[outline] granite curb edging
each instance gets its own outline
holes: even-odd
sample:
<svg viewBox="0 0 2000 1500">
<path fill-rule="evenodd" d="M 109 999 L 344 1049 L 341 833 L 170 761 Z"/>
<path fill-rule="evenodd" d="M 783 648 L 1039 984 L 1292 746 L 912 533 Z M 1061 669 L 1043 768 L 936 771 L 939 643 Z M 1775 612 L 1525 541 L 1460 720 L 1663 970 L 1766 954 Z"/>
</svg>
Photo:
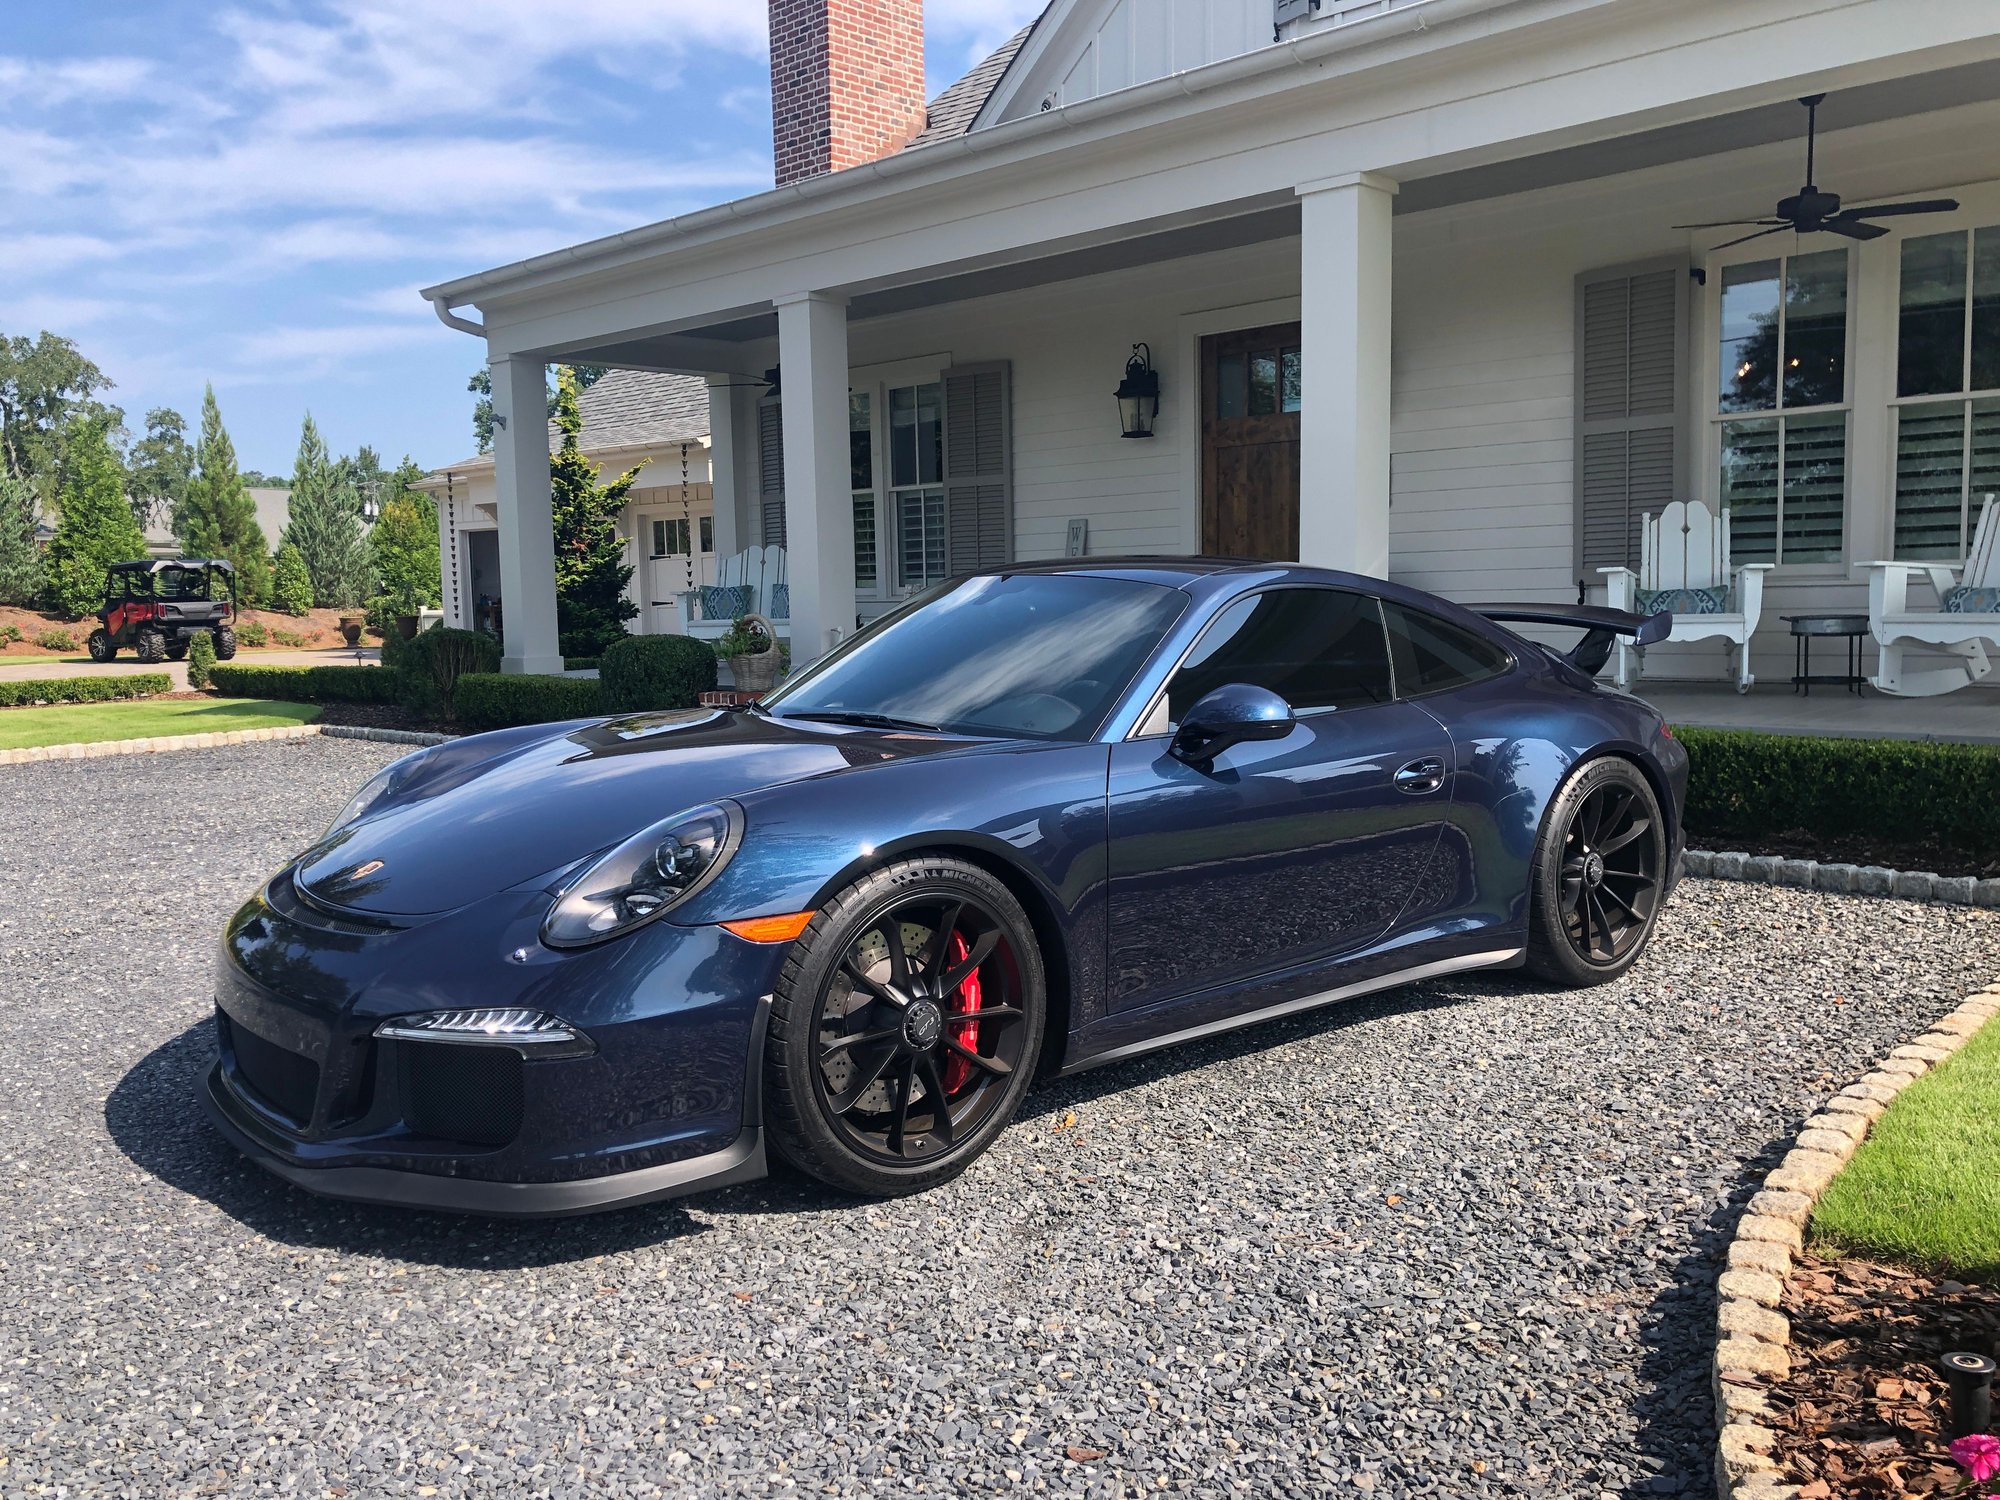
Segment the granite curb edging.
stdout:
<svg viewBox="0 0 2000 1500">
<path fill-rule="evenodd" d="M 304 724 L 243 730 L 224 731 L 0 750 L 0 766 L 59 760 L 92 759 L 324 736 L 376 741 L 413 746 L 428 746 L 446 743 L 452 735 L 359 726 Z"/>
<path fill-rule="evenodd" d="M 2000 878 L 1948 877 L 1925 871 L 1901 871 L 1878 866 L 1864 866 L 1731 851 L 1689 850 L 1683 854 L 1683 873 L 1694 877 L 1759 883 L 1838 894 L 1874 896 L 2000 909 Z"/>
<path fill-rule="evenodd" d="M 1774 1454 L 1778 1436 L 1765 1420 L 1772 1413 L 1766 1397 L 1771 1383 L 1787 1379 L 1791 1370 L 1790 1322 L 1779 1309 L 1795 1255 L 1802 1253 L 1804 1231 L 1816 1202 L 1867 1135 L 1870 1128 L 1903 1089 L 1962 1047 L 2000 1008 L 2000 982 L 1972 994 L 1913 1041 L 1896 1047 L 1877 1066 L 1827 1100 L 1804 1124 L 1789 1151 L 1751 1199 L 1726 1250 L 1725 1267 L 1717 1282 L 1716 1346 L 1711 1371 L 1717 1424 L 1716 1475 L 1720 1500 L 1796 1500 L 1800 1487 L 1784 1480 Z"/>
</svg>

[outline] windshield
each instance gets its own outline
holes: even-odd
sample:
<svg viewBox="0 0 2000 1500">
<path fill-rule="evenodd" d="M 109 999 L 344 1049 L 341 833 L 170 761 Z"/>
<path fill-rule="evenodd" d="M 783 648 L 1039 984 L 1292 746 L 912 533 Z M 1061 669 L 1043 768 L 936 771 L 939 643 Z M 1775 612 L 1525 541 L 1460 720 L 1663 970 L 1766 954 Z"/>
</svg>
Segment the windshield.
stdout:
<svg viewBox="0 0 2000 1500">
<path fill-rule="evenodd" d="M 765 702 L 776 715 L 876 723 L 877 727 L 924 727 L 959 733 L 1057 740 L 1086 738 L 1097 730 L 1131 680 L 1189 601 L 1178 589 L 1142 582 L 1058 574 L 971 577 L 948 584 L 876 624 Z"/>
<path fill-rule="evenodd" d="M 164 600 L 208 600 L 207 570 L 170 567 L 159 570 L 157 577 L 157 596 Z"/>
</svg>

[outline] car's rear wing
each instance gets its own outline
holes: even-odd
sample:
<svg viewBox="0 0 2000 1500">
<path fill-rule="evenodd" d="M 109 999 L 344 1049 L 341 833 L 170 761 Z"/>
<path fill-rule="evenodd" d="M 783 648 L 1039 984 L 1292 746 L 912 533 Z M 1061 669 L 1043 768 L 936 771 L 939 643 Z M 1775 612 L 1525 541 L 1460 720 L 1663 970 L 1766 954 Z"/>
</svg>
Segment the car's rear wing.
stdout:
<svg viewBox="0 0 2000 1500">
<path fill-rule="evenodd" d="M 1467 606 L 1496 623 L 1571 627 L 1585 631 L 1578 643 L 1562 656 L 1583 672 L 1594 675 L 1606 664 L 1616 636 L 1628 635 L 1641 647 L 1667 639 L 1672 625 L 1671 612 L 1659 612 L 1649 616 L 1606 607 L 1581 604 L 1499 604 Z"/>
</svg>

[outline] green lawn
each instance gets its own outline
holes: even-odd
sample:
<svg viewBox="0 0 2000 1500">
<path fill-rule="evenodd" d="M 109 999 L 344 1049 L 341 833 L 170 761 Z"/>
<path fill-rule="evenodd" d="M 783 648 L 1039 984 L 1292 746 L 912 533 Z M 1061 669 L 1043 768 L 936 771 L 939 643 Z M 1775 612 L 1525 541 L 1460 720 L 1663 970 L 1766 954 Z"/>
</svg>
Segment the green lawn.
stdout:
<svg viewBox="0 0 2000 1500">
<path fill-rule="evenodd" d="M 2000 1275 L 2000 1020 L 1985 1025 L 1969 1044 L 1900 1094 L 1818 1204 L 1811 1224 L 1815 1247 L 1904 1263 L 1920 1269 L 1948 1271 L 1982 1279 Z"/>
<path fill-rule="evenodd" d="M 0 750 L 242 730 L 303 724 L 318 719 L 318 706 L 291 702 L 241 699 L 156 701 L 143 700 L 17 708 L 0 711 Z"/>
</svg>

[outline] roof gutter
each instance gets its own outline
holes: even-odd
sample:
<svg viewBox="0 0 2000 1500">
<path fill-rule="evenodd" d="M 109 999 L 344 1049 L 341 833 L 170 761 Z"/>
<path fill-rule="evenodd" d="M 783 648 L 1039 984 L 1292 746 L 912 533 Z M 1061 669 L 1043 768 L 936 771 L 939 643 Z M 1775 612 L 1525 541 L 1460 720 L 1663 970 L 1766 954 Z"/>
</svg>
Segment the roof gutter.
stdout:
<svg viewBox="0 0 2000 1500">
<path fill-rule="evenodd" d="M 793 208 L 831 206 L 844 198 L 859 199 L 867 188 L 924 173 L 946 179 L 977 171 L 976 158 L 1011 145 L 1044 143 L 1059 150 L 1060 137 L 1094 123 L 1180 99 L 1200 99 L 1216 90 L 1300 68 L 1401 35 L 1428 32 L 1438 25 L 1518 2 L 1514 0 L 1424 0 L 1423 4 L 1312 32 L 1285 42 L 1029 116 L 754 195 L 562 249 L 428 288 L 423 291 L 448 326 L 484 336 L 485 328 L 449 312 L 452 306 L 535 275 L 607 259 L 617 252 L 663 249 L 716 229 L 748 229 Z"/>
</svg>

